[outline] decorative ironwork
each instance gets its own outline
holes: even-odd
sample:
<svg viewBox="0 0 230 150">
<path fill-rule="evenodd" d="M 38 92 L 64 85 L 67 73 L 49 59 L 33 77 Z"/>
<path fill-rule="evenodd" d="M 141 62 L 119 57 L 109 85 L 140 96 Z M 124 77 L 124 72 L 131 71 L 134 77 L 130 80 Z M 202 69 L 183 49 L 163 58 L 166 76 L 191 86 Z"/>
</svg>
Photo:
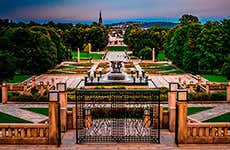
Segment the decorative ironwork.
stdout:
<svg viewBox="0 0 230 150">
<path fill-rule="evenodd" d="M 76 143 L 93 142 L 137 142 L 160 143 L 160 117 L 159 113 L 160 109 L 160 90 L 136 90 L 114 89 L 110 90 L 104 89 L 97 89 L 91 90 L 83 89 L 76 92 L 76 109 L 77 107 L 76 116 L 77 123 L 76 132 Z"/>
</svg>

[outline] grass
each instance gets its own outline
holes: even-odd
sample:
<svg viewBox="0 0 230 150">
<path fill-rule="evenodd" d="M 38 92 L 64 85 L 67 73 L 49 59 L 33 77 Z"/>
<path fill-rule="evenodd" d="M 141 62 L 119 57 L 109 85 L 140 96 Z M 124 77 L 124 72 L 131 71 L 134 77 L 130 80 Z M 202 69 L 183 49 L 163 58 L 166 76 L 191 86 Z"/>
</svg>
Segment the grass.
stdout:
<svg viewBox="0 0 230 150">
<path fill-rule="evenodd" d="M 23 108 L 23 109 L 36 113 L 41 114 L 47 116 L 49 115 L 48 108 Z M 73 111 L 71 110 L 73 109 L 68 107 L 67 110 L 69 111 Z"/>
<path fill-rule="evenodd" d="M 11 83 L 18 83 L 22 82 L 27 79 L 31 77 L 31 75 L 15 75 L 12 80 L 9 80 L 6 82 Z"/>
<path fill-rule="evenodd" d="M 205 122 L 230 122 L 230 113 L 226 113 L 222 115 L 214 118 L 212 118 L 208 120 L 204 121 Z"/>
<path fill-rule="evenodd" d="M 78 66 L 70 65 L 68 66 L 61 66 L 57 69 L 69 69 L 76 68 Z"/>
<path fill-rule="evenodd" d="M 0 112 L 0 123 L 32 123 L 26 120 L 21 119 L 7 114 Z"/>
<path fill-rule="evenodd" d="M 201 76 L 208 80 L 212 82 L 228 82 L 229 81 L 226 77 L 219 75 L 203 75 Z"/>
<path fill-rule="evenodd" d="M 213 107 L 189 107 L 188 110 L 188 115 L 190 115 L 206 110 L 210 109 Z M 168 107 L 164 107 L 163 109 L 164 111 L 168 111 Z"/>
<path fill-rule="evenodd" d="M 107 49 L 110 51 L 126 51 L 126 47 L 124 46 L 109 46 Z"/>
<path fill-rule="evenodd" d="M 156 58 L 157 58 L 158 61 L 163 61 L 168 60 L 165 55 L 165 52 L 163 51 L 161 52 L 159 52 L 159 53 Z"/>
<path fill-rule="evenodd" d="M 171 71 L 163 73 L 164 74 L 184 74 L 184 72 L 179 70 L 173 70 L 175 71 Z"/>
<path fill-rule="evenodd" d="M 189 107 L 188 110 L 188 115 L 196 114 L 196 113 L 207 110 L 213 108 L 211 107 Z"/>
<path fill-rule="evenodd" d="M 102 59 L 103 55 L 104 54 L 90 54 L 86 52 L 80 52 L 80 59 L 90 59 L 90 58 L 98 60 L 98 59 Z M 72 58 L 73 60 L 77 60 L 78 55 L 77 52 L 72 52 Z"/>
</svg>

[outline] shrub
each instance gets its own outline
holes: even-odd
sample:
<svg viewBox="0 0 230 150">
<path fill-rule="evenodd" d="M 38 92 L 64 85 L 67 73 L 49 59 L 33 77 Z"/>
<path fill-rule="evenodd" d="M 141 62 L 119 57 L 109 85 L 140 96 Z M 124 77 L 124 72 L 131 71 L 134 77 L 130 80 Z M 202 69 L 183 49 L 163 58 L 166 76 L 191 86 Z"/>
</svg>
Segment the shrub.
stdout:
<svg viewBox="0 0 230 150">
<path fill-rule="evenodd" d="M 9 101 L 22 102 L 48 102 L 48 95 L 41 96 L 37 94 L 33 95 L 26 95 L 12 96 L 9 97 Z"/>
<path fill-rule="evenodd" d="M 138 56 L 142 58 L 144 60 L 151 60 L 152 58 L 152 49 L 148 47 L 143 48 L 145 49 L 140 50 L 140 53 L 139 51 Z"/>
</svg>

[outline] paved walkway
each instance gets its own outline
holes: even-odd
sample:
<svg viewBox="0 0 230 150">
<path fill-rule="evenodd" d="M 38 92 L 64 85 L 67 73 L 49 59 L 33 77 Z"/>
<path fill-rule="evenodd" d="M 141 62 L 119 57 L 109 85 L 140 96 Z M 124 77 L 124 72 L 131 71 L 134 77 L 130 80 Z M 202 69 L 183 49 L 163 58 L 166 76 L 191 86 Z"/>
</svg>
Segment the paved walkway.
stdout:
<svg viewBox="0 0 230 150">
<path fill-rule="evenodd" d="M 191 117 L 197 120 L 202 122 L 203 121 L 210 120 L 208 119 L 214 118 L 216 117 L 224 114 L 230 112 L 230 104 L 220 104 L 216 105 L 210 105 L 211 107 L 215 107 L 214 108 L 199 112 L 199 113 L 191 115 L 190 117 Z"/>
<path fill-rule="evenodd" d="M 55 149 L 64 150 L 160 150 L 208 150 L 225 150 L 229 149 L 230 144 L 191 144 L 181 145 L 177 146 L 174 141 L 175 137 L 174 133 L 171 133 L 167 130 L 161 130 L 161 143 L 159 144 L 138 143 L 127 143 L 123 144 L 119 143 L 97 144 L 75 144 L 76 132 L 75 130 L 71 130 L 66 133 L 62 135 L 62 144 L 58 149 L 56 146 L 48 145 L 2 145 L 0 146 L 0 150 L 32 150 L 57 150 Z"/>
<path fill-rule="evenodd" d="M 89 71 L 91 76 L 93 76 L 95 71 L 96 71 L 97 67 L 99 63 L 100 62 L 95 62 L 94 64 Z"/>
<path fill-rule="evenodd" d="M 0 112 L 1 112 L 14 116 L 18 118 L 24 119 L 34 123 L 37 123 L 47 119 L 47 116 L 46 116 L 22 109 L 23 108 L 48 108 L 48 104 L 6 104 L 4 105 L 0 104 Z M 209 109 L 189 116 L 197 120 L 202 122 L 203 121 L 219 116 L 228 112 L 230 112 L 230 104 L 189 104 L 188 107 L 214 107 L 211 109 Z M 72 107 L 75 105 L 73 104 L 68 104 L 68 107 Z M 165 107 L 167 107 L 166 104 Z"/>
<path fill-rule="evenodd" d="M 143 71 L 139 64 L 139 62 L 135 61 L 133 63 L 136 69 L 139 73 L 139 75 L 142 75 L 142 71 Z"/>
</svg>

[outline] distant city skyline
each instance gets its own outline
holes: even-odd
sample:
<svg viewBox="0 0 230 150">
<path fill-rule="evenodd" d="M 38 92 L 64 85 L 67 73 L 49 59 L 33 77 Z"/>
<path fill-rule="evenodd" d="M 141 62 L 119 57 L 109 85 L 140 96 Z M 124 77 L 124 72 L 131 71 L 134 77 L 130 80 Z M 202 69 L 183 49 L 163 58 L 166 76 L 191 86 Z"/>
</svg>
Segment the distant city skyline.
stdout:
<svg viewBox="0 0 230 150">
<path fill-rule="evenodd" d="M 207 20 L 219 20 L 225 18 L 230 18 L 230 0 L 117 0 L 115 1 L 103 0 L 40 0 L 0 0 L 0 18 L 8 18 L 15 21 L 25 21 L 34 20 L 39 22 L 52 20 L 56 22 L 85 23 L 89 23 L 94 21 L 98 21 L 99 13 L 100 9 L 102 11 L 103 23 L 106 24 L 122 21 L 161 21 L 178 22 L 178 18 L 179 18 L 184 14 L 191 14 L 197 16 L 201 19 L 201 22 L 205 22 Z"/>
</svg>

